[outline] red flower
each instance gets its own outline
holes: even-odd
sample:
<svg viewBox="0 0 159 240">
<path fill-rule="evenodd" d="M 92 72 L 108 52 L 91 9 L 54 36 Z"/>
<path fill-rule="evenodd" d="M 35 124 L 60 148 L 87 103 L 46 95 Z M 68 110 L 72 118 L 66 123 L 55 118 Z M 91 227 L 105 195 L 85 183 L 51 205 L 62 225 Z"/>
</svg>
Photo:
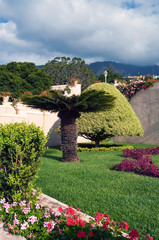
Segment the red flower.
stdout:
<svg viewBox="0 0 159 240">
<path fill-rule="evenodd" d="M 93 232 L 91 231 L 88 235 L 88 236 L 93 237 Z"/>
<path fill-rule="evenodd" d="M 79 219 L 80 226 L 84 226 L 83 227 L 85 226 L 85 222 L 81 219 Z"/>
<path fill-rule="evenodd" d="M 100 214 L 98 211 L 95 218 L 95 219 L 98 224 L 103 217 L 103 214 Z"/>
<path fill-rule="evenodd" d="M 69 215 L 74 215 L 75 211 L 74 209 L 69 206 L 66 210 L 66 214 Z"/>
<path fill-rule="evenodd" d="M 151 235 L 149 234 L 146 236 L 146 240 L 153 240 L 153 238 L 149 236 Z"/>
<path fill-rule="evenodd" d="M 75 223 L 75 219 L 71 217 L 70 217 L 66 219 L 67 223 L 67 225 L 73 225 Z"/>
<path fill-rule="evenodd" d="M 129 227 L 129 225 L 125 222 L 124 221 L 121 223 L 121 227 L 122 227 L 127 231 Z"/>
<path fill-rule="evenodd" d="M 138 237 L 138 232 L 136 230 L 132 229 L 131 228 L 131 232 L 129 234 L 130 239 L 134 239 Z"/>
<path fill-rule="evenodd" d="M 60 206 L 58 209 L 59 212 L 62 212 L 63 210 L 62 206 L 61 208 Z"/>
<path fill-rule="evenodd" d="M 110 225 L 106 222 L 105 222 L 102 227 L 104 228 L 102 229 L 108 229 L 108 225 Z"/>
<path fill-rule="evenodd" d="M 87 234 L 83 231 L 79 231 L 77 235 L 78 238 L 85 237 L 86 235 Z"/>
</svg>

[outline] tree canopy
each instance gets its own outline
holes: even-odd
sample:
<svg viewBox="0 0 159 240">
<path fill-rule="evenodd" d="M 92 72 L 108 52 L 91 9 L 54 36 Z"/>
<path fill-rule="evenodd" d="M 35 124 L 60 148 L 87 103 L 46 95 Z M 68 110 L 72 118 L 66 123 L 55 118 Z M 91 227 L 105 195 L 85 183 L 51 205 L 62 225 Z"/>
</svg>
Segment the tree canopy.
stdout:
<svg viewBox="0 0 159 240">
<path fill-rule="evenodd" d="M 134 112 L 131 106 L 128 102 L 124 95 L 116 88 L 114 86 L 107 83 L 97 83 L 92 85 L 85 91 L 92 90 L 102 90 L 116 98 L 114 102 L 115 106 L 111 110 L 101 111 L 97 113 L 82 113 L 80 117 L 77 121 L 78 129 L 78 135 L 90 140 L 95 141 L 97 147 L 100 141 L 115 136 L 139 136 L 143 135 L 143 130 L 140 122 L 138 118 Z"/>
<path fill-rule="evenodd" d="M 106 94 L 105 91 L 99 91 L 91 89 L 84 92 L 79 95 L 73 95 L 69 97 L 64 95 L 62 92 L 55 90 L 46 91 L 42 94 L 33 96 L 28 93 L 22 96 L 22 101 L 31 107 L 49 111 L 52 112 L 58 112 L 58 115 L 61 120 L 61 143 L 63 156 L 62 157 L 62 161 L 79 161 L 77 154 L 77 134 L 76 119 L 80 117 L 80 112 L 96 112 L 102 110 L 109 109 L 113 107 L 115 98 L 109 94 Z"/>
<path fill-rule="evenodd" d="M 52 80 L 50 76 L 42 69 L 37 68 L 34 63 L 24 62 L 25 63 L 17 62 L 11 62 L 6 65 L 0 65 L 0 91 L 11 92 L 13 97 L 17 98 L 26 91 L 32 91 L 33 94 L 38 94 L 44 90 L 49 88 L 52 84 Z"/>
<path fill-rule="evenodd" d="M 76 78 L 80 80 L 82 91 L 88 87 L 90 85 L 96 81 L 96 77 L 93 72 L 89 66 L 85 64 L 85 61 L 80 58 L 74 57 L 76 58 L 62 57 L 57 57 L 50 61 L 44 66 L 44 70 L 51 76 L 53 81 L 53 85 L 55 85 L 68 84 L 71 78 Z"/>
</svg>

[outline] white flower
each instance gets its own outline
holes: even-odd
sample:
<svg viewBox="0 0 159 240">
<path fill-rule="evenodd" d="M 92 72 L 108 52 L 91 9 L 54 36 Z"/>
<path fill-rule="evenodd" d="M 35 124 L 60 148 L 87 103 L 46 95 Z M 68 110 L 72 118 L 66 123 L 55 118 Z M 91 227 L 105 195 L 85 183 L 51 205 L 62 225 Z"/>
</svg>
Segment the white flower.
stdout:
<svg viewBox="0 0 159 240">
<path fill-rule="evenodd" d="M 29 226 L 28 222 L 24 221 L 23 225 L 22 223 L 20 229 L 23 230 L 24 230 L 29 227 Z"/>
</svg>

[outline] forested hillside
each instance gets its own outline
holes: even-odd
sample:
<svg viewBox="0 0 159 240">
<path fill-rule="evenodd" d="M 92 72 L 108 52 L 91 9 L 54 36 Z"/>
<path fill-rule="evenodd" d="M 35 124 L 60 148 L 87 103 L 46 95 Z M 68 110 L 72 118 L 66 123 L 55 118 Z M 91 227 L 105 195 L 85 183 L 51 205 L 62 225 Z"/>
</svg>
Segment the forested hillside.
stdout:
<svg viewBox="0 0 159 240">
<path fill-rule="evenodd" d="M 105 61 L 101 62 L 96 62 L 92 63 L 89 65 L 90 67 L 93 71 L 96 76 L 101 76 L 99 75 L 104 74 L 104 70 L 105 72 L 111 64 L 112 65 L 114 69 L 114 73 L 118 73 L 124 77 L 131 76 L 146 75 L 150 74 L 151 75 L 159 75 L 159 66 L 156 65 L 152 66 L 139 66 L 127 64 L 112 62 L 114 61 Z"/>
</svg>

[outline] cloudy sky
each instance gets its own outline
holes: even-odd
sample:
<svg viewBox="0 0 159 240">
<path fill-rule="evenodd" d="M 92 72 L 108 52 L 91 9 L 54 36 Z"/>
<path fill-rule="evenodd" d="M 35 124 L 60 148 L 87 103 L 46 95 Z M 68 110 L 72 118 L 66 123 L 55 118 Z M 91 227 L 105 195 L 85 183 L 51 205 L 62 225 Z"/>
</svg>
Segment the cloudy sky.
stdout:
<svg viewBox="0 0 159 240">
<path fill-rule="evenodd" d="M 109 60 L 119 62 L 138 65 L 148 65 L 159 64 L 159 0 L 65 0 L 0 0 L 0 64 L 5 64 L 11 61 L 28 62 L 33 62 L 37 65 L 44 64 L 48 61 L 58 56 L 80 57 L 88 63 L 98 61 L 105 61 Z"/>
</svg>

